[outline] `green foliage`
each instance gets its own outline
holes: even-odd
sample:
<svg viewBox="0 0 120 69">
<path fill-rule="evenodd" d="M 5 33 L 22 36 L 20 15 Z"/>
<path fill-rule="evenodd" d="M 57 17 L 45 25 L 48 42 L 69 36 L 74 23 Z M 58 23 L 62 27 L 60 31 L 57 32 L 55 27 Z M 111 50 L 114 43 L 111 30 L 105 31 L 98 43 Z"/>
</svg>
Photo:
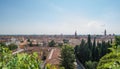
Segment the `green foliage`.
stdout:
<svg viewBox="0 0 120 69">
<path fill-rule="evenodd" d="M 87 44 L 90 50 L 92 49 L 91 37 L 92 36 L 88 35 L 88 40 Z"/>
<path fill-rule="evenodd" d="M 91 39 L 91 35 L 89 33 L 88 38 L 85 48 L 86 47 L 87 50 L 86 51 L 88 50 L 87 54 L 88 53 L 89 54 L 88 58 L 89 59 L 85 61 L 92 60 L 92 44 Z M 87 56 L 86 55 L 86 57 L 87 57 Z"/>
<path fill-rule="evenodd" d="M 29 42 L 29 43 L 30 48 L 31 47 L 33 46 L 32 41 Z"/>
<path fill-rule="evenodd" d="M 54 47 L 56 43 L 55 42 L 53 39 L 50 43 L 49 41 L 49 45 L 50 47 Z"/>
<path fill-rule="evenodd" d="M 18 48 L 18 46 L 16 44 L 12 43 L 9 45 L 8 46 L 9 50 L 14 50 Z"/>
<path fill-rule="evenodd" d="M 41 66 L 41 62 L 38 58 L 38 57 L 37 53 L 34 53 L 30 55 L 25 53 L 12 55 L 12 53 L 8 48 L 0 47 L 0 69 L 41 69 L 40 64 Z"/>
<path fill-rule="evenodd" d="M 42 59 L 43 61 L 46 60 L 46 53 L 47 52 L 43 51 Z"/>
<path fill-rule="evenodd" d="M 3 46 L 3 47 L 7 47 L 5 43 L 4 42 L 0 42 L 0 47 Z"/>
<path fill-rule="evenodd" d="M 11 60 L 12 54 L 10 53 L 12 53 L 8 48 L 4 48 L 4 46 L 1 46 L 0 49 L 0 69 L 4 68 L 2 69 L 7 68 L 6 64 L 10 61 L 8 60 Z"/>
<path fill-rule="evenodd" d="M 81 44 L 75 47 L 75 53 L 77 57 L 84 64 L 86 61 L 91 60 L 91 56 L 92 56 L 92 49 L 90 49 L 91 47 L 88 46 L 91 45 L 91 41 L 88 42 L 86 43 L 85 40 L 82 39 Z M 89 43 L 90 42 L 90 44 Z M 89 37 L 90 38 L 90 37 Z M 90 39 L 89 39 L 90 40 Z"/>
<path fill-rule="evenodd" d="M 60 65 L 66 69 L 74 69 L 75 64 L 74 66 L 75 58 L 74 51 L 73 47 L 68 45 L 64 45 L 62 48 L 61 53 L 61 58 L 60 56 L 61 60 L 60 63 L 62 64 Z"/>
<path fill-rule="evenodd" d="M 95 64 L 93 65 L 92 66 L 88 64 L 88 65 L 85 64 L 89 61 L 91 61 L 91 65 L 92 64 L 96 61 L 97 63 L 101 57 L 110 52 L 110 51 L 111 50 L 107 49 L 111 47 L 111 45 L 109 41 L 108 42 L 102 41 L 102 43 L 97 42 L 97 45 L 96 42 L 96 36 L 94 39 L 93 44 L 91 41 L 91 37 L 92 36 L 88 35 L 88 39 L 86 43 L 85 40 L 82 39 L 81 44 L 76 46 L 75 49 L 75 54 L 78 59 L 85 67 L 86 69 L 87 67 L 87 66 L 91 68 L 95 68 L 95 66 L 94 65 L 98 66 Z"/>
<path fill-rule="evenodd" d="M 40 62 L 37 58 L 37 54 L 35 53 L 34 53 L 30 55 L 26 54 L 27 53 L 24 53 L 15 55 L 14 56 L 7 64 L 7 67 L 10 69 L 22 69 L 20 68 L 25 69 L 40 69 Z"/>
<path fill-rule="evenodd" d="M 46 64 L 46 65 L 45 69 L 56 69 L 56 67 L 50 64 Z"/>
<path fill-rule="evenodd" d="M 58 46 L 61 48 L 63 45 L 63 43 L 58 43 Z"/>
<path fill-rule="evenodd" d="M 97 67 L 97 69 L 119 69 L 120 67 L 120 53 L 116 54 L 115 52 L 112 52 L 106 55 L 101 58 L 99 63 Z"/>
<path fill-rule="evenodd" d="M 68 42 L 69 44 L 69 40 L 65 39 L 63 39 L 63 42 L 67 44 Z"/>
<path fill-rule="evenodd" d="M 54 65 L 48 64 L 46 64 L 45 69 L 64 69 L 64 67 L 58 67 Z"/>
<path fill-rule="evenodd" d="M 32 41 L 28 38 L 27 41 L 28 42 Z"/>
<path fill-rule="evenodd" d="M 38 57 L 38 54 L 35 52 L 31 54 L 24 53 L 18 54 L 13 55 L 11 49 L 10 51 L 7 47 L 6 49 L 5 46 L 0 46 L 0 69 L 41 69 L 41 65 L 42 63 Z M 57 68 L 56 66 L 49 64 L 47 64 L 45 67 L 45 69 L 58 69 L 58 66 Z M 60 69 L 64 69 L 64 67 L 59 67 L 59 68 Z"/>
<path fill-rule="evenodd" d="M 120 37 L 118 36 L 115 37 L 115 42 L 113 44 L 112 48 L 108 48 L 113 52 L 111 52 L 108 54 L 107 54 L 101 58 L 97 67 L 97 69 L 119 69 L 120 67 L 120 45 L 119 47 L 120 43 Z"/>
<path fill-rule="evenodd" d="M 92 60 L 95 60 L 96 58 L 96 53 L 97 49 L 96 48 L 96 36 L 94 39 L 92 50 Z"/>
<path fill-rule="evenodd" d="M 115 46 L 116 46 L 120 45 L 120 36 L 115 36 Z"/>
<path fill-rule="evenodd" d="M 88 61 L 90 56 L 90 48 L 89 50 L 88 46 L 82 38 L 82 40 L 80 46 L 79 45 L 75 47 L 75 53 L 79 60 L 83 63 L 85 63 L 85 61 Z"/>
<path fill-rule="evenodd" d="M 96 61 L 92 62 L 93 61 L 88 61 L 86 62 L 85 63 L 86 69 L 96 69 L 97 66 L 97 62 Z"/>
</svg>

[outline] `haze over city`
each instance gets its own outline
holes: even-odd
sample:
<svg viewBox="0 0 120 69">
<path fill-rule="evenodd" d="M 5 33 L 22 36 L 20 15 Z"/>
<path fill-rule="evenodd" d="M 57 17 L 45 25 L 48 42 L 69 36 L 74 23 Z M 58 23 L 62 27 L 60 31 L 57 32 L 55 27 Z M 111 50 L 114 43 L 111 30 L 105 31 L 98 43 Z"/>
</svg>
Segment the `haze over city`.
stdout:
<svg viewBox="0 0 120 69">
<path fill-rule="evenodd" d="M 120 30 L 119 32 L 120 26 L 120 18 L 120 1 L 118 0 L 77 0 L 36 0 L 0 0 L 0 34 L 62 34 L 74 34 L 74 33 L 76 30 L 78 34 L 103 34 L 104 30 L 106 29 L 108 34 L 114 34 L 112 33 L 119 34 L 120 34 Z"/>
</svg>

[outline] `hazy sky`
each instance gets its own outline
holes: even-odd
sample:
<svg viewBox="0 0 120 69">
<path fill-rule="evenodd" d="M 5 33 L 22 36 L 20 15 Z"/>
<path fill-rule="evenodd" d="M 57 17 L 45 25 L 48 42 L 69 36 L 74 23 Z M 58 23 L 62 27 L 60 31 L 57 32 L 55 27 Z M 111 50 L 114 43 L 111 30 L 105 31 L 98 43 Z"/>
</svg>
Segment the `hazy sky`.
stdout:
<svg viewBox="0 0 120 69">
<path fill-rule="evenodd" d="M 113 33 L 120 34 L 120 0 L 0 0 L 0 34 L 62 34 L 60 33 L 67 34 L 74 34 L 74 33 L 76 30 L 78 34 L 103 34 L 103 32 L 106 28 L 108 34 L 109 33 Z"/>
</svg>

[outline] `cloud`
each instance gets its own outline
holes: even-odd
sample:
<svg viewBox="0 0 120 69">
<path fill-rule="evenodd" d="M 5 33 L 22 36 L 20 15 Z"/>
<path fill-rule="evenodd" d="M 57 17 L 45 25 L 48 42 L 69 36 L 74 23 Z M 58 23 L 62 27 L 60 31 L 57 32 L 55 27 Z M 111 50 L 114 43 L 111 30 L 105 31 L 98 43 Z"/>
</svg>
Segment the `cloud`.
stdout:
<svg viewBox="0 0 120 69">
<path fill-rule="evenodd" d="M 39 31 L 43 33 L 44 34 L 62 34 L 60 33 L 67 34 L 74 34 L 75 30 L 76 32 L 77 30 L 78 34 L 100 34 L 104 31 L 105 27 L 105 22 L 100 20 L 95 20 L 84 16 L 80 16 L 80 15 L 73 12 L 68 11 L 64 11 L 61 16 L 60 14 L 57 18 L 58 19 L 57 21 L 49 22 L 44 23 L 40 22 L 37 23 L 38 25 L 35 26 L 36 29 L 35 30 L 34 28 L 35 32 Z M 40 23 L 40 26 L 39 24 Z"/>
<path fill-rule="evenodd" d="M 71 18 L 67 18 L 63 20 L 57 22 L 53 24 L 51 24 L 51 23 L 47 25 L 43 25 L 41 29 L 44 30 L 44 34 L 47 30 L 48 33 L 53 34 L 61 34 L 59 33 L 68 34 L 74 34 L 75 30 L 76 32 L 77 30 L 78 34 L 102 34 L 102 32 L 103 32 L 105 28 L 105 24 L 102 23 L 104 22 L 94 20 L 82 19 L 84 20 L 80 19 L 78 21 L 78 18 L 74 16 L 71 20 Z"/>
<path fill-rule="evenodd" d="M 101 34 L 107 27 L 107 31 L 109 31 L 109 33 L 116 32 L 120 33 L 119 32 L 120 20 L 120 10 L 116 7 L 117 8 L 116 10 L 114 6 L 113 8 L 104 7 L 105 9 L 102 8 L 96 9 L 96 6 L 91 8 L 92 7 L 87 8 L 87 5 L 85 6 L 80 5 L 82 7 L 78 7 L 80 6 L 76 4 L 77 5 L 71 5 L 66 3 L 66 5 L 63 5 L 59 3 L 56 2 L 58 1 L 53 2 L 48 0 L 43 2 L 44 5 L 39 4 L 42 8 L 40 10 L 37 14 L 34 11 L 37 11 L 35 10 L 31 11 L 34 12 L 33 17 L 31 16 L 32 14 L 26 16 L 26 18 L 23 18 L 23 21 L 18 19 L 20 21 L 13 20 L 17 23 L 16 25 L 12 24 L 3 26 L 1 24 L 1 29 L 0 31 L 14 33 L 30 33 L 47 34 L 61 34 L 59 33 L 68 34 L 74 34 L 75 31 L 79 32 L 77 33 L 80 34 Z M 43 9 L 43 11 L 41 12 L 40 11 Z M 37 15 L 39 13 L 41 14 Z M 34 18 L 36 19 L 31 19 Z M 36 4 L 35 6 L 37 6 Z M 101 5 L 100 7 L 102 7 Z M 36 7 L 35 9 L 37 9 Z M 35 13 L 35 17 L 34 15 Z M 29 17 L 30 16 L 32 17 Z M 35 21 L 37 22 L 34 22 Z"/>
<path fill-rule="evenodd" d="M 105 28 L 105 24 L 102 24 L 105 22 L 97 21 L 93 20 L 93 21 L 88 22 L 86 27 L 87 31 L 87 32 L 96 34 L 97 33 L 102 34 L 102 32 L 103 32 Z"/>
<path fill-rule="evenodd" d="M 106 25 L 102 23 L 104 22 L 96 21 L 91 21 L 86 25 L 91 28 L 92 27 L 97 28 L 101 28 L 105 26 Z"/>
</svg>

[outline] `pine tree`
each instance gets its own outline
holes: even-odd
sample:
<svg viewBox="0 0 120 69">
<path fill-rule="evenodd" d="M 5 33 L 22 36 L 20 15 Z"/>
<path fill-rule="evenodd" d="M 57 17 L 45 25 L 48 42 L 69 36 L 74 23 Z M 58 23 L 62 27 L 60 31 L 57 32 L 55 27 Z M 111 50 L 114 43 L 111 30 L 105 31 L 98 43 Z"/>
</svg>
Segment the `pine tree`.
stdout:
<svg viewBox="0 0 120 69">
<path fill-rule="evenodd" d="M 64 67 L 66 69 L 74 69 L 75 65 L 74 66 L 75 58 L 74 51 L 73 47 L 72 47 L 68 45 L 64 45 L 62 48 L 61 53 L 61 58 L 60 56 L 61 60 L 60 63 L 62 67 Z"/>
</svg>

